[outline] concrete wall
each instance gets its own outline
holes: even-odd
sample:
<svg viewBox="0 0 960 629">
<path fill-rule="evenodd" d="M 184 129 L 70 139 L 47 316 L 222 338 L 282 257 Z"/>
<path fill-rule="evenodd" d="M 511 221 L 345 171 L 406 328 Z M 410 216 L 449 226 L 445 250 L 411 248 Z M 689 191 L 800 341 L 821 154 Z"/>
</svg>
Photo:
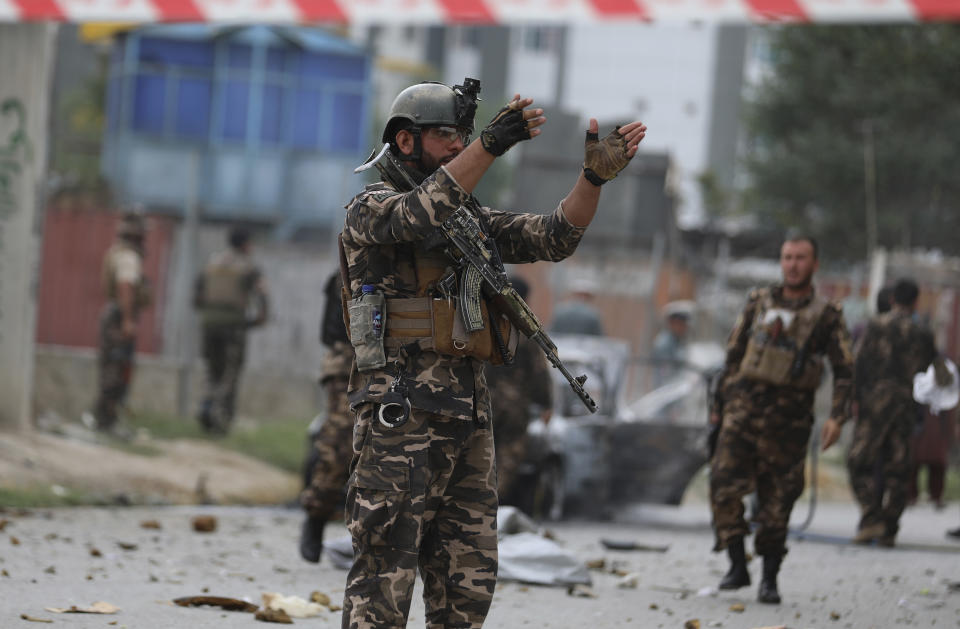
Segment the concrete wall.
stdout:
<svg viewBox="0 0 960 629">
<path fill-rule="evenodd" d="M 46 172 L 49 97 L 56 26 L 41 24 L 0 24 L 0 427 L 26 428 L 29 424 L 29 409 L 33 362 L 32 349 L 35 321 L 37 270 L 40 228 L 42 183 Z"/>
<path fill-rule="evenodd" d="M 35 354 L 36 366 L 33 399 L 36 414 L 54 413 L 69 421 L 77 421 L 83 412 L 90 409 L 97 392 L 97 367 L 95 350 L 57 346 L 37 346 Z M 310 373 L 300 375 L 264 370 L 246 369 L 241 378 L 241 388 L 238 400 L 238 414 L 256 419 L 285 418 L 312 418 L 320 407 L 320 391 Z M 178 371 L 175 359 L 138 354 L 128 405 L 133 412 L 153 412 L 176 415 L 178 402 Z M 198 361 L 192 370 L 190 412 L 194 414 L 198 405 L 197 399 L 203 390 L 204 378 L 202 365 Z"/>
</svg>

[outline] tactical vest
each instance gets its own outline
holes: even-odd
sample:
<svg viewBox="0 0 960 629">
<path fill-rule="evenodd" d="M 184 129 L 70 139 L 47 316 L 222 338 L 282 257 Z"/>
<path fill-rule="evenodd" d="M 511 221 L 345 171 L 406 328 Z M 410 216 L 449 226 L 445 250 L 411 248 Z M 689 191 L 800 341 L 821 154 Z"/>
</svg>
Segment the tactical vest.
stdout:
<svg viewBox="0 0 960 629">
<path fill-rule="evenodd" d="M 114 302 L 117 298 L 117 272 L 118 258 L 123 252 L 134 251 L 142 263 L 142 256 L 127 244 L 118 242 L 111 246 L 104 258 L 101 270 L 101 282 L 109 302 Z M 150 294 L 149 285 L 142 273 L 134 286 L 134 306 L 135 312 L 144 307 L 148 306 L 150 302 Z"/>
<path fill-rule="evenodd" d="M 520 336 L 507 318 L 484 300 L 480 304 L 485 327 L 472 333 L 467 332 L 457 309 L 457 299 L 438 296 L 438 282 L 454 269 L 448 256 L 440 251 L 421 251 L 418 247 L 410 246 L 417 282 L 416 297 L 386 298 L 386 320 L 384 344 L 387 349 L 396 350 L 405 346 L 416 345 L 422 350 L 457 357 L 469 357 L 496 365 L 505 363 L 500 346 L 502 341 L 509 361 L 513 356 Z M 346 305 L 351 298 L 344 287 L 343 298 L 345 324 L 350 331 L 349 316 Z M 346 275 L 346 261 L 341 242 L 341 272 Z M 499 332 L 499 339 L 490 323 L 495 321 Z"/>
<path fill-rule="evenodd" d="M 776 305 L 771 290 L 765 290 L 760 298 L 752 323 L 745 353 L 740 363 L 738 375 L 743 378 L 779 386 L 788 386 L 799 389 L 813 391 L 819 386 L 823 368 L 822 355 L 813 352 L 809 346 L 811 336 L 829 302 L 818 294 L 805 306 L 798 310 L 789 310 Z"/>
<path fill-rule="evenodd" d="M 203 290 L 203 307 L 231 311 L 239 315 L 244 315 L 247 309 L 251 287 L 251 279 L 257 268 L 248 259 L 231 251 L 226 251 L 215 257 L 207 266 L 204 271 Z"/>
</svg>

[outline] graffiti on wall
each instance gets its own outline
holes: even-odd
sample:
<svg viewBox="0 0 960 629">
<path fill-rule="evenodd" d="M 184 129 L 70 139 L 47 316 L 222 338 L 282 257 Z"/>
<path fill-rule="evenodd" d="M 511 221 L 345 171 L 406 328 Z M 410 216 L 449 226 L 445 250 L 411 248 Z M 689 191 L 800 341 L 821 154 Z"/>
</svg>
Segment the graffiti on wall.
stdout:
<svg viewBox="0 0 960 629">
<path fill-rule="evenodd" d="M 19 199 L 20 181 L 26 166 L 31 158 L 32 148 L 26 130 L 26 109 L 20 99 L 9 98 L 0 103 L 0 220 L 8 218 L 19 209 Z"/>
<path fill-rule="evenodd" d="M 6 222 L 21 209 L 21 181 L 32 157 L 32 147 L 26 131 L 26 109 L 22 101 L 16 98 L 8 98 L 0 102 L 0 253 L 4 252 L 7 227 Z M 0 304 L 0 322 L 4 317 L 2 304 Z M 0 265 L 0 278 L 4 277 L 4 269 Z M 0 332 L 0 342 L 4 338 Z M 4 290 L 0 285 L 0 294 Z"/>
</svg>

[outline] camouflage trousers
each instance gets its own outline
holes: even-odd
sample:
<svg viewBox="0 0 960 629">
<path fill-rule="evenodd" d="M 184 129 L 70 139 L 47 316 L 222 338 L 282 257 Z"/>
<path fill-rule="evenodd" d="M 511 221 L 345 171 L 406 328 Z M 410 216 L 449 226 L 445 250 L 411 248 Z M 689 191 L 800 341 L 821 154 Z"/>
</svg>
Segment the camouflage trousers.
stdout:
<svg viewBox="0 0 960 629">
<path fill-rule="evenodd" d="M 98 397 L 94 407 L 94 415 L 99 428 L 108 429 L 116 424 L 118 417 L 118 408 L 124 401 L 128 392 L 134 368 L 135 339 L 125 337 L 122 331 L 122 313 L 116 304 L 108 303 L 101 314 L 99 332 L 99 386 Z"/>
<path fill-rule="evenodd" d="M 414 409 L 407 423 L 395 429 L 384 427 L 374 415 L 375 404 L 360 405 L 355 425 L 353 470 L 347 487 L 346 524 L 352 536 L 355 560 L 347 578 L 342 623 L 343 629 L 357 629 L 405 627 L 418 568 L 422 577 L 427 628 L 481 628 L 493 598 L 497 571 L 497 495 L 494 480 L 494 451 L 490 427 Z"/>
<path fill-rule="evenodd" d="M 353 455 L 352 441 L 354 418 L 350 411 L 347 396 L 348 380 L 341 378 L 329 378 L 323 384 L 327 399 L 326 403 L 327 417 L 314 438 L 309 459 L 312 463 L 307 482 L 300 495 L 301 506 L 311 516 L 325 521 L 330 519 L 343 503 L 351 459 Z"/>
<path fill-rule="evenodd" d="M 807 446 L 813 422 L 809 407 L 801 410 L 780 400 L 765 406 L 754 406 L 745 400 L 729 403 L 724 412 L 715 454 L 711 462 L 710 495 L 716 542 L 714 549 L 718 551 L 727 547 L 733 539 L 746 536 L 751 530 L 744 517 L 743 498 L 755 490 L 759 507 L 755 519 L 758 526 L 754 542 L 757 554 L 781 556 L 786 552 L 785 544 L 790 513 L 804 486 L 804 469 Z"/>
<path fill-rule="evenodd" d="M 913 432 L 917 419 L 917 411 L 912 399 L 888 390 L 876 392 L 869 404 L 862 404 L 855 425 L 853 438 L 847 458 L 847 463 L 852 490 L 861 508 L 860 529 L 882 523 L 886 526 L 886 535 L 895 535 L 899 527 L 899 520 L 907 504 L 912 468 L 911 447 Z"/>
<path fill-rule="evenodd" d="M 202 426 L 210 432 L 224 433 L 228 431 L 233 419 L 238 384 L 245 356 L 246 338 L 246 329 L 238 326 L 204 326 L 203 331 L 203 354 L 207 368 L 206 392 L 202 404 L 199 419 Z"/>
</svg>

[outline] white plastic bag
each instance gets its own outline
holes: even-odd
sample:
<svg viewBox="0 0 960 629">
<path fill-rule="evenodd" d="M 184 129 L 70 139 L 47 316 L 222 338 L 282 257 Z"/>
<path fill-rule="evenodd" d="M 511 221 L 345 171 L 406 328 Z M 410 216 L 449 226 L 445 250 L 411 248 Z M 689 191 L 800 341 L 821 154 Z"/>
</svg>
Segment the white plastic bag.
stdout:
<svg viewBox="0 0 960 629">
<path fill-rule="evenodd" d="M 920 404 L 929 405 L 931 413 L 935 415 L 942 411 L 949 410 L 955 407 L 960 401 L 960 380 L 957 367 L 950 359 L 944 359 L 947 368 L 952 376 L 952 383 L 944 388 L 936 385 L 934 367 L 932 363 L 925 372 L 918 373 L 914 376 L 913 391 L 913 399 Z"/>
</svg>

